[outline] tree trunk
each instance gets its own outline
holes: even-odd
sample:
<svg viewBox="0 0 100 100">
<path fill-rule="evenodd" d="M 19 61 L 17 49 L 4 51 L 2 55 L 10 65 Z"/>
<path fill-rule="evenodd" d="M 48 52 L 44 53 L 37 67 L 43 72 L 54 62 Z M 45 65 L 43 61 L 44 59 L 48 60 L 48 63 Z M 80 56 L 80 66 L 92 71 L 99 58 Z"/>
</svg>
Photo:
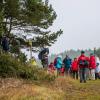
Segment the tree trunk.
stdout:
<svg viewBox="0 0 100 100">
<path fill-rule="evenodd" d="M 11 16 L 10 21 L 9 25 L 11 25 L 9 27 L 8 34 L 9 36 L 12 29 L 12 17 Z"/>
</svg>

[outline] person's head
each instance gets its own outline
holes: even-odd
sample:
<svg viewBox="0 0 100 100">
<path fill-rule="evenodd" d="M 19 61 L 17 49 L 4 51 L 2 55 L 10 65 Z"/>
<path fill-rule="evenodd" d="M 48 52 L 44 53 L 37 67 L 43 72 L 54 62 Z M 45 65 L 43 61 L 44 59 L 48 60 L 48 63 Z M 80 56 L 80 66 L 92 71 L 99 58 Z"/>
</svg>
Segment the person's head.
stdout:
<svg viewBox="0 0 100 100">
<path fill-rule="evenodd" d="M 93 52 L 92 54 L 91 52 L 90 56 L 94 56 Z"/>
<path fill-rule="evenodd" d="M 53 65 L 53 62 L 51 62 L 50 65 Z"/>
<path fill-rule="evenodd" d="M 85 53 L 86 52 L 82 50 L 81 53 L 81 55 L 84 55 Z"/>
<path fill-rule="evenodd" d="M 68 55 L 66 55 L 66 58 L 68 58 Z"/>
<path fill-rule="evenodd" d="M 74 61 L 77 61 L 77 58 L 74 58 Z"/>
<path fill-rule="evenodd" d="M 59 56 L 57 57 L 62 59 L 62 56 L 61 55 L 57 55 Z"/>
</svg>

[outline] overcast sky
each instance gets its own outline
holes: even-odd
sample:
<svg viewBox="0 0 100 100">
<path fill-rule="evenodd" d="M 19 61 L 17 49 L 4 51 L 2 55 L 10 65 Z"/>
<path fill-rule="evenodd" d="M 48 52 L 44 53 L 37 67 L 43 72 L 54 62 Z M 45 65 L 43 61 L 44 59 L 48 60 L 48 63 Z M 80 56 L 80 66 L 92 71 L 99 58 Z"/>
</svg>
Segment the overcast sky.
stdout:
<svg viewBox="0 0 100 100">
<path fill-rule="evenodd" d="M 97 47 L 100 47 L 100 0 L 49 0 L 56 12 L 58 16 L 52 28 L 52 31 L 55 31 L 61 29 L 59 28 L 63 29 L 63 35 L 59 37 L 58 41 L 50 48 L 50 52 L 55 53 L 63 52 L 63 51 L 71 49 L 85 49 Z"/>
</svg>

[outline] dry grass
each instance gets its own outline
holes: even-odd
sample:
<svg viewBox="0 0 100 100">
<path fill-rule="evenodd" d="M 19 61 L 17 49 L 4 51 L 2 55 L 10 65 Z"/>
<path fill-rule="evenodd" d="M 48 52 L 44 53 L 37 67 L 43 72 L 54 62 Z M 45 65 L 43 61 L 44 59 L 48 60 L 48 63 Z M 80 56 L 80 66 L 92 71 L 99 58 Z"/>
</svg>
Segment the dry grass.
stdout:
<svg viewBox="0 0 100 100">
<path fill-rule="evenodd" d="M 79 81 L 76 81 L 70 78 L 59 78 L 57 79 L 53 82 L 52 83 L 44 82 L 45 83 L 33 82 L 25 81 L 17 79 L 0 79 L 0 100 L 100 100 L 100 82 L 99 80 L 95 81 L 90 81 L 84 84 L 85 83 L 80 84 Z"/>
</svg>

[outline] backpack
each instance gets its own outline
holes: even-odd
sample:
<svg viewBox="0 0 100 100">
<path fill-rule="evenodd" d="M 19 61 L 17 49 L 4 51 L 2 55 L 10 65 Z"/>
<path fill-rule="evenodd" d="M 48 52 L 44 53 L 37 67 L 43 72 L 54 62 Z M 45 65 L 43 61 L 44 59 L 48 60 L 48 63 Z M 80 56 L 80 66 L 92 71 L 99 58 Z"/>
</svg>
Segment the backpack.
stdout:
<svg viewBox="0 0 100 100">
<path fill-rule="evenodd" d="M 41 61 L 42 57 L 42 55 L 41 51 L 38 55 L 38 57 Z"/>
<path fill-rule="evenodd" d="M 96 66 L 99 66 L 99 63 L 97 61 Z"/>
<path fill-rule="evenodd" d="M 54 66 L 56 66 L 57 62 L 57 58 L 55 58 L 54 61 Z"/>
<path fill-rule="evenodd" d="M 38 55 L 38 57 L 41 61 L 42 59 L 43 54 L 45 54 L 47 52 L 49 55 L 49 49 L 47 48 L 43 48 L 43 51 L 42 49 Z"/>
<path fill-rule="evenodd" d="M 88 66 L 89 64 L 90 63 L 86 60 L 80 60 L 79 63 L 79 65 L 84 66 Z"/>
</svg>

